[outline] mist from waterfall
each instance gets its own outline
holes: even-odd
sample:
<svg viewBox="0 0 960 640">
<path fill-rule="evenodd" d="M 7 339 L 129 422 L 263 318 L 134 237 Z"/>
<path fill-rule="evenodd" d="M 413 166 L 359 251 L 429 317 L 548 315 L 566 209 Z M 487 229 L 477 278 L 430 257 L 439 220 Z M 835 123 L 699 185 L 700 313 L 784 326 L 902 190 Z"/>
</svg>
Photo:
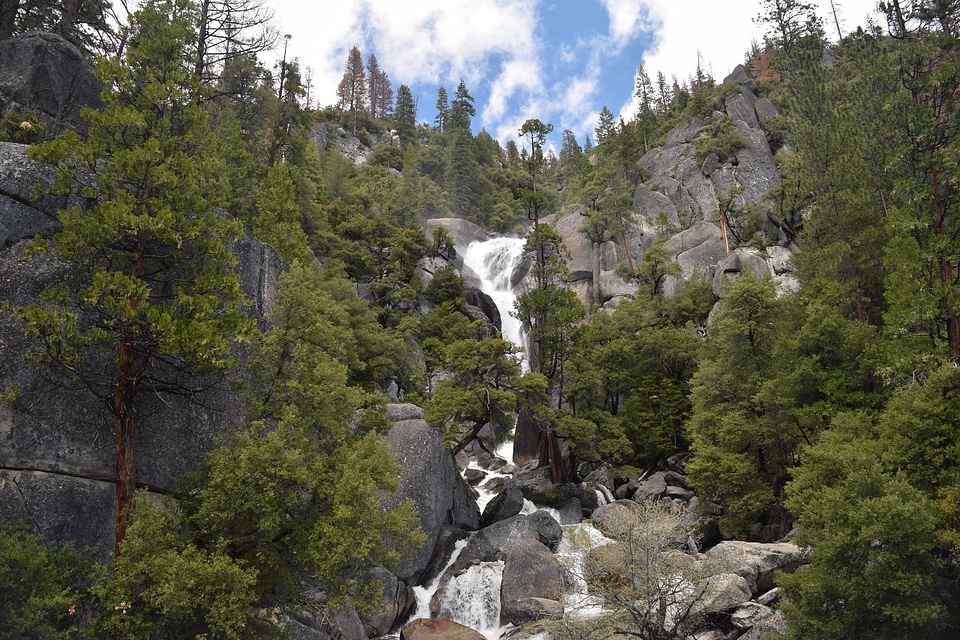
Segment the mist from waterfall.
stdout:
<svg viewBox="0 0 960 640">
<path fill-rule="evenodd" d="M 528 370 L 525 348 L 525 339 L 520 321 L 512 315 L 516 298 L 513 289 L 512 280 L 515 269 L 521 263 L 525 239 L 502 237 L 489 240 L 472 242 L 463 253 L 464 264 L 472 269 L 482 281 L 481 290 L 492 298 L 500 313 L 503 337 L 522 349 L 522 366 L 524 371 Z"/>
</svg>

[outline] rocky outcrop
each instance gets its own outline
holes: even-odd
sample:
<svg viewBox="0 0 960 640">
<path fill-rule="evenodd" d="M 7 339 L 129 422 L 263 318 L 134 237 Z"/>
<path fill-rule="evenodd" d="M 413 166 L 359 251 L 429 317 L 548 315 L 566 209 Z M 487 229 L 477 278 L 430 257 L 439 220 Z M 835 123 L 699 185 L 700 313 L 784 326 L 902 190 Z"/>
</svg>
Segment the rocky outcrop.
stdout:
<svg viewBox="0 0 960 640">
<path fill-rule="evenodd" d="M 35 32 L 14 39 L 0 40 L 0 115 L 12 110 L 21 113 L 33 111 L 47 124 L 47 134 L 56 134 L 68 129 L 84 130 L 86 126 L 80 115 L 81 107 L 88 106 L 99 108 L 102 86 L 91 67 L 83 58 L 78 49 L 56 34 Z"/>
<path fill-rule="evenodd" d="M 613 309 L 620 301 L 633 296 L 637 285 L 625 282 L 616 272 L 617 263 L 627 263 L 628 255 L 636 265 L 658 237 L 666 240 L 665 247 L 683 270 L 681 277 L 668 276 L 664 291 L 669 295 L 681 291 L 684 282 L 697 277 L 713 284 L 718 296 L 724 295 L 728 284 L 746 270 L 758 272 L 738 248 L 738 238 L 757 237 L 776 253 L 791 241 L 769 219 L 759 224 L 740 213 L 748 211 L 767 212 L 766 193 L 778 183 L 778 172 L 763 124 L 777 115 L 771 101 L 757 98 L 750 88 L 752 79 L 742 66 L 724 81 L 738 85 L 737 89 L 725 98 L 722 109 L 710 117 L 688 122 L 668 133 L 662 146 L 648 150 L 639 163 L 646 177 L 634 190 L 633 213 L 624 216 L 625 240 L 618 229 L 609 230 L 617 237 L 593 243 L 580 229 L 585 219 L 583 207 L 578 205 L 544 218 L 563 238 L 570 255 L 570 286 L 589 309 Z M 705 158 L 697 157 L 694 142 L 716 118 L 731 117 L 745 145 L 722 159 L 713 153 Z M 773 262 L 757 257 L 763 264 L 762 274 L 777 275 L 787 290 L 795 286 L 791 279 L 774 270 Z M 727 241 L 725 246 L 719 215 L 720 201 L 726 202 Z M 736 252 L 740 261 L 734 265 L 727 261 Z M 776 259 L 780 269 L 785 267 L 787 260 Z M 528 281 L 522 282 L 521 290 L 532 286 Z"/>
<path fill-rule="evenodd" d="M 753 596 L 759 596 L 773 589 L 775 585 L 774 579 L 777 571 L 791 571 L 807 562 L 807 552 L 791 542 L 767 543 L 758 543 L 738 541 L 724 541 L 706 551 L 703 563 L 706 570 L 712 573 L 729 572 L 744 578 Z"/>
</svg>

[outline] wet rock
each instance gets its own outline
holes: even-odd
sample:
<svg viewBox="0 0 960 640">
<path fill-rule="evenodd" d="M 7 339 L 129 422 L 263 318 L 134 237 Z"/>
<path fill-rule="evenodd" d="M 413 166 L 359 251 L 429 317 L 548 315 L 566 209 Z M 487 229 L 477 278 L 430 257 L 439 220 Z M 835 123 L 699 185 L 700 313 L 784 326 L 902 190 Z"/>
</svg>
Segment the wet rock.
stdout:
<svg viewBox="0 0 960 640">
<path fill-rule="evenodd" d="M 504 489 L 488 502 L 480 518 L 479 524 L 481 528 L 488 526 L 496 522 L 501 521 L 519 514 L 523 508 L 523 504 L 524 498 L 521 490 L 516 485 L 507 485 Z"/>
<path fill-rule="evenodd" d="M 382 500 L 385 509 L 393 508 L 407 499 L 414 501 L 422 529 L 426 535 L 425 543 L 413 552 L 412 557 L 401 565 L 397 573 L 398 577 L 416 585 L 419 576 L 429 563 L 442 528 L 448 526 L 476 529 L 479 523 L 479 511 L 467 486 L 459 474 L 450 451 L 442 445 L 440 432 L 422 419 L 397 421 L 387 434 L 387 442 L 395 453 L 402 468 L 398 492 Z"/>
</svg>

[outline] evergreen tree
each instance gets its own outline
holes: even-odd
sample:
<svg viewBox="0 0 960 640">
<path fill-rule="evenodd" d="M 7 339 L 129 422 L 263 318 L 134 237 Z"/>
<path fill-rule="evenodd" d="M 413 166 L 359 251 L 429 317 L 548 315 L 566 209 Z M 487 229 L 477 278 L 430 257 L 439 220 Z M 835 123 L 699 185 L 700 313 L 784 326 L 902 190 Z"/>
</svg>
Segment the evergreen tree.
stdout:
<svg viewBox="0 0 960 640">
<path fill-rule="evenodd" d="M 435 108 L 437 113 L 434 121 L 437 129 L 442 133 L 446 131 L 447 123 L 450 113 L 450 108 L 447 91 L 442 85 L 438 90 Z"/>
<path fill-rule="evenodd" d="M 344 112 L 350 111 L 353 115 L 353 134 L 356 135 L 360 112 L 365 108 L 367 97 L 366 75 L 362 56 L 360 50 L 355 46 L 349 51 L 345 71 L 337 90 L 339 101 L 339 106 L 342 118 Z"/>
<path fill-rule="evenodd" d="M 71 134 L 32 149 L 32 157 L 58 164 L 63 189 L 76 188 L 97 205 L 61 211 L 58 217 L 62 228 L 45 248 L 70 265 L 81 280 L 76 290 L 63 285 L 46 292 L 39 303 L 15 310 L 39 345 L 30 355 L 32 360 L 84 385 L 112 412 L 116 427 L 117 553 L 121 548 L 137 482 L 134 437 L 138 401 L 142 392 L 191 394 L 211 384 L 206 375 L 226 368 L 232 344 L 247 337 L 253 326 L 242 310 L 243 302 L 230 241 L 241 233 L 240 226 L 213 210 L 220 202 L 214 181 L 221 168 L 221 151 L 206 122 L 201 85 L 193 70 L 195 7 L 184 0 L 149 1 L 131 17 L 123 59 L 105 59 L 97 69 L 106 84 L 103 111 L 90 112 L 89 138 L 83 142 Z"/>
<path fill-rule="evenodd" d="M 416 141 L 417 132 L 416 131 L 416 106 L 410 88 L 406 85 L 400 85 L 396 93 L 396 98 L 393 113 L 393 118 L 402 144 L 406 145 L 412 142 Z"/>
</svg>

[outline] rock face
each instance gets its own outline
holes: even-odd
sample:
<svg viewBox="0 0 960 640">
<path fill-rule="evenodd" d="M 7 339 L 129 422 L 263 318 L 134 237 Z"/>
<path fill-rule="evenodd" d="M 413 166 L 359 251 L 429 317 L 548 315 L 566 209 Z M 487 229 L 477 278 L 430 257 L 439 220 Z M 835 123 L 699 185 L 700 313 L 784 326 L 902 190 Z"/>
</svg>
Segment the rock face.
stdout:
<svg viewBox="0 0 960 640">
<path fill-rule="evenodd" d="M 415 584 L 429 563 L 443 526 L 477 529 L 479 522 L 479 511 L 465 483 L 460 476 L 450 451 L 443 447 L 439 430 L 431 426 L 420 417 L 397 421 L 386 437 L 403 469 L 400 478 L 400 487 L 397 494 L 384 500 L 384 506 L 390 508 L 409 498 L 414 501 L 427 540 L 421 548 L 414 550 L 413 556 L 402 565 L 396 575 L 410 584 Z"/>
<path fill-rule="evenodd" d="M 81 130 L 86 128 L 80 116 L 80 109 L 84 106 L 99 107 L 102 86 L 89 64 L 84 61 L 79 51 L 71 44 L 58 35 L 36 32 L 18 38 L 0 41 L 0 114 L 13 110 L 22 113 L 32 109 L 47 125 L 48 133 L 56 134 L 68 128 Z"/>
<path fill-rule="evenodd" d="M 697 277 L 715 284 L 715 290 L 721 298 L 729 282 L 742 274 L 741 268 L 756 271 L 750 263 L 725 264 L 728 253 L 719 224 L 720 200 L 727 201 L 727 244 L 731 253 L 737 249 L 737 235 L 751 230 L 737 213 L 748 207 L 766 208 L 765 195 L 778 181 L 776 165 L 762 124 L 777 114 L 770 100 L 759 100 L 749 88 L 752 79 L 742 67 L 725 80 L 739 85 L 713 117 L 687 123 L 668 134 L 662 146 L 649 150 L 638 163 L 648 177 L 635 188 L 632 215 L 625 216 L 626 238 L 595 243 L 579 231 L 584 219 L 582 206 L 573 206 L 544 219 L 561 235 L 570 254 L 570 285 L 587 307 L 611 309 L 621 300 L 633 296 L 637 286 L 625 282 L 615 271 L 617 263 L 627 263 L 629 254 L 635 264 L 642 260 L 643 253 L 659 238 L 666 239 L 665 247 L 682 268 L 682 277 L 669 276 L 665 286 L 667 295 L 680 291 L 684 281 Z M 698 158 L 693 143 L 716 118 L 728 117 L 732 119 L 745 145 L 724 159 L 712 154 L 704 159 Z M 765 243 L 779 250 L 790 241 L 772 222 L 764 222 L 758 230 Z M 773 266 L 760 257 L 764 274 L 774 275 Z M 781 276 L 785 287 L 791 287 L 794 281 Z M 523 281 L 521 289 L 531 287 L 530 281 Z"/>
</svg>

